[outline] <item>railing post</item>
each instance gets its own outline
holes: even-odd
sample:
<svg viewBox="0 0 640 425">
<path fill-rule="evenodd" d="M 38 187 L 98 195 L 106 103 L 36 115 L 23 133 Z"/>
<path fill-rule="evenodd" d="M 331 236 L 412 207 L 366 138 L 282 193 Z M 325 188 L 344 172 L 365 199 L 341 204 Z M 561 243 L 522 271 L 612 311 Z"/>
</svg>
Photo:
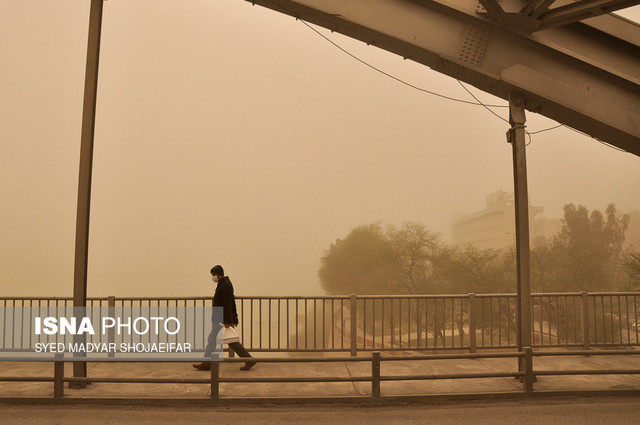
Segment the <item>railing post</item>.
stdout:
<svg viewBox="0 0 640 425">
<path fill-rule="evenodd" d="M 353 357 L 357 356 L 357 295 L 350 295 L 350 324 L 351 336 L 350 334 L 351 339 L 350 343 L 351 355 Z"/>
<path fill-rule="evenodd" d="M 475 308 L 475 294 L 471 293 L 468 295 L 469 299 L 469 327 L 470 353 L 476 353 L 477 348 L 476 333 Z"/>
<path fill-rule="evenodd" d="M 108 317 L 115 317 L 115 296 L 109 296 L 107 301 L 108 311 Z M 111 326 L 108 331 L 108 343 L 110 344 L 115 342 L 115 329 Z M 108 355 L 111 358 L 115 356 L 115 352 L 109 350 Z"/>
<path fill-rule="evenodd" d="M 582 291 L 581 295 L 582 301 L 582 320 L 583 342 L 583 346 L 585 350 L 590 350 L 590 332 L 589 321 L 588 296 L 587 292 Z"/>
<path fill-rule="evenodd" d="M 219 399 L 219 385 L 220 361 L 212 361 L 210 369 L 211 390 L 210 397 L 212 399 Z"/>
<path fill-rule="evenodd" d="M 380 370 L 381 372 L 380 363 L 381 353 L 376 351 L 372 353 L 372 398 L 380 398 Z"/>
<path fill-rule="evenodd" d="M 61 360 L 54 361 L 54 398 L 59 399 L 64 397 L 64 363 L 61 359 L 61 355 L 57 353 L 56 358 Z"/>
<path fill-rule="evenodd" d="M 524 370 L 525 374 L 524 379 L 524 389 L 526 393 L 533 393 L 533 383 L 535 380 L 535 376 L 533 370 L 533 353 L 531 347 L 524 347 Z"/>
</svg>

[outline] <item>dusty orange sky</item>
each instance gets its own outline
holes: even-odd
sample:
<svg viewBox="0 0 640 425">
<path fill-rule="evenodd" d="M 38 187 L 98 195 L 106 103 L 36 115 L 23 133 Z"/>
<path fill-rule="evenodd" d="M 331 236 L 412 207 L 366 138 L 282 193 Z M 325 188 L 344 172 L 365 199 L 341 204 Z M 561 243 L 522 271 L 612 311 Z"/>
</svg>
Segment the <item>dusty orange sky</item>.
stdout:
<svg viewBox="0 0 640 425">
<path fill-rule="evenodd" d="M 385 223 L 422 222 L 449 242 L 453 216 L 483 209 L 486 195 L 497 190 L 513 191 L 510 145 L 505 141 L 506 124 L 479 107 L 450 102 L 405 86 L 359 63 L 293 19 L 240 0 L 110 0 L 105 2 L 96 130 L 88 295 L 171 296 L 208 295 L 213 287 L 207 271 L 216 263 L 224 264 L 240 295 L 300 295 L 321 293 L 316 274 L 323 250 L 355 226 L 379 220 Z M 2 195 L 0 247 L 0 295 L 69 296 L 72 292 L 77 179 L 89 2 L 76 0 L 3 0 L 0 4 L 0 191 Z M 544 207 L 547 217 L 560 217 L 564 203 L 580 203 L 591 209 L 603 209 L 613 201 L 623 213 L 640 209 L 640 158 L 608 148 L 589 138 L 563 128 L 533 136 L 528 152 L 530 202 Z M 461 99 L 472 100 L 455 80 L 386 52 L 320 29 L 322 33 L 365 61 L 411 84 Z M 534 131 L 557 124 L 529 112 L 527 129 Z M 484 102 L 507 104 L 471 88 Z M 621 13 L 640 22 L 639 7 Z"/>
</svg>

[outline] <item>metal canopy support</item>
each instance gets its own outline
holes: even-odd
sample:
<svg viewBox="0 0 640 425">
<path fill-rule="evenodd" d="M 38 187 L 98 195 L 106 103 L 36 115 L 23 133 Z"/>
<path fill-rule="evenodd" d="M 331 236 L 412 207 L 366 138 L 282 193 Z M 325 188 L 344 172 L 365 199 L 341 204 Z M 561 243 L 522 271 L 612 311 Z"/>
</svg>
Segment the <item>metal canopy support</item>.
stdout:
<svg viewBox="0 0 640 425">
<path fill-rule="evenodd" d="M 531 331 L 531 300 L 530 267 L 529 210 L 527 178 L 525 136 L 525 100 L 521 95 L 511 92 L 509 98 L 510 123 L 511 127 L 508 133 L 508 141 L 512 144 L 514 177 L 515 209 L 516 237 L 517 272 L 517 322 L 518 330 L 517 341 L 518 351 L 522 351 L 526 347 L 531 347 L 532 342 Z"/>
<path fill-rule="evenodd" d="M 74 307 L 85 307 L 87 295 L 87 276 L 90 208 L 93 153 L 98 75 L 103 5 L 103 0 L 91 0 L 86 66 L 80 156 L 76 230 L 75 258 L 74 275 L 74 288 L 73 293 Z M 86 362 L 73 362 L 74 377 L 86 377 Z"/>
<path fill-rule="evenodd" d="M 578 22 L 582 20 L 602 15 L 639 4 L 639 0 L 586 0 L 570 1 L 552 9 L 548 8 L 557 0 L 528 0 L 518 13 L 506 11 L 497 0 L 478 0 L 487 11 L 478 13 L 486 15 L 496 23 L 525 33 L 530 33 L 557 26 Z"/>
<path fill-rule="evenodd" d="M 497 0 L 478 0 L 486 10 L 488 15 L 499 24 L 504 25 L 507 19 L 507 15 L 500 5 Z"/>
<path fill-rule="evenodd" d="M 637 5 L 639 0 L 581 0 L 570 3 L 548 10 L 544 9 L 543 13 L 539 13 L 535 18 L 539 18 L 541 24 L 539 29 L 549 28 L 554 26 L 563 25 L 598 16 Z"/>
<path fill-rule="evenodd" d="M 640 156 L 640 26 L 613 15 L 604 15 L 571 25 L 551 28 L 537 32 L 534 36 L 497 24 L 487 16 L 478 13 L 478 5 L 467 0 L 248 0 L 254 3 L 348 36 L 422 64 L 506 100 L 510 92 L 517 91 L 527 97 L 527 110 L 550 118 L 620 148 Z M 533 11 L 542 12 L 547 1 L 534 2 Z M 522 23 L 523 14 L 515 13 L 516 23 Z M 495 1 L 483 0 L 485 4 L 495 8 Z"/>
</svg>

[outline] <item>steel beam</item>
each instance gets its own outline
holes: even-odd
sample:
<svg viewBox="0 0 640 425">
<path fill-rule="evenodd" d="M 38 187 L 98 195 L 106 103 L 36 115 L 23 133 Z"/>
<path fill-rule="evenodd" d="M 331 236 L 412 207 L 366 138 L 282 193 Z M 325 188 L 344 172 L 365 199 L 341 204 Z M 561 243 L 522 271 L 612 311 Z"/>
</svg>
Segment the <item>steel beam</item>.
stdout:
<svg viewBox="0 0 640 425">
<path fill-rule="evenodd" d="M 579 23 L 551 28 L 531 34 L 497 25 L 490 19 L 477 13 L 478 4 L 463 0 L 322 0 L 249 0 L 255 4 L 310 22 L 408 58 L 506 100 L 511 92 L 517 91 L 527 99 L 526 108 L 640 156 L 640 41 L 637 36 L 638 25 L 613 15 L 606 15 L 606 25 L 590 25 Z M 607 31 L 606 27 L 617 27 L 615 31 Z"/>
<path fill-rule="evenodd" d="M 529 15 L 531 18 L 536 19 L 545 12 L 554 1 L 555 0 L 542 0 Z"/>
<path fill-rule="evenodd" d="M 479 0 L 479 2 L 485 9 L 491 18 L 497 23 L 501 25 L 506 24 L 507 19 L 507 15 L 500 5 L 497 0 Z"/>
</svg>

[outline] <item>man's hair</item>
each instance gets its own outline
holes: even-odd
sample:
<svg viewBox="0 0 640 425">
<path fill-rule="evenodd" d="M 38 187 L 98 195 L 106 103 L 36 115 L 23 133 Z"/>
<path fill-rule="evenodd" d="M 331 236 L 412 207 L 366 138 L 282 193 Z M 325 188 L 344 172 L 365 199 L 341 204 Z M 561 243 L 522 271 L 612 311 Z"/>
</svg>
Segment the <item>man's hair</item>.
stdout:
<svg viewBox="0 0 640 425">
<path fill-rule="evenodd" d="M 213 274 L 220 276 L 224 276 L 224 272 L 223 267 L 219 265 L 215 265 L 211 270 L 210 273 Z"/>
</svg>

